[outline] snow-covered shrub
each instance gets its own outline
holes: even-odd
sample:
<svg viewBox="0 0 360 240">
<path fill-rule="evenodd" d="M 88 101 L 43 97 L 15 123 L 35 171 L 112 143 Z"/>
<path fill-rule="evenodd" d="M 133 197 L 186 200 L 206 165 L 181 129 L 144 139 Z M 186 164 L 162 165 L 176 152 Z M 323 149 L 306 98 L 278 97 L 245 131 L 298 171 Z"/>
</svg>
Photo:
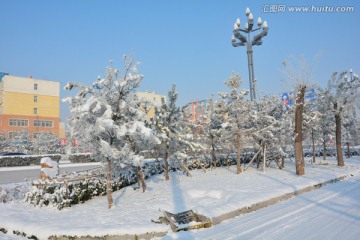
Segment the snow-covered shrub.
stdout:
<svg viewBox="0 0 360 240">
<path fill-rule="evenodd" d="M 40 163 L 41 158 L 45 157 L 46 156 L 50 156 L 52 160 L 57 161 L 59 161 L 61 157 L 61 155 L 23 155 L 21 156 L 4 156 L 0 157 L 0 167 L 9 167 L 22 166 L 39 165 Z"/>
<path fill-rule="evenodd" d="M 30 187 L 28 183 L 23 183 L 21 184 L 12 184 L 0 185 L 0 203 L 7 203 L 15 201 L 18 201 L 23 200 Z"/>
<path fill-rule="evenodd" d="M 106 195 L 106 179 L 103 177 L 88 179 L 77 182 L 70 182 L 66 188 L 65 184 L 44 185 L 34 186 L 32 188 L 26 195 L 24 201 L 35 206 L 52 206 L 61 209 L 67 206 L 70 206 L 74 204 L 84 203 L 86 201 L 91 199 L 96 196 L 102 196 Z M 122 189 L 122 188 L 137 183 L 137 174 L 134 166 L 129 165 L 129 166 L 117 169 L 116 174 L 113 172 L 111 183 L 112 192 Z M 143 167 L 144 177 L 148 178 L 153 175 L 163 172 L 163 164 L 157 160 L 146 162 Z"/>
<path fill-rule="evenodd" d="M 79 182 L 69 183 L 67 189 L 64 184 L 60 184 L 49 186 L 42 185 L 37 187 L 34 186 L 31 191 L 27 193 L 24 201 L 31 204 L 35 206 L 51 206 L 55 207 L 59 210 L 67 206 L 70 206 L 74 204 L 83 203 L 86 201 L 91 199 L 96 196 L 101 196 L 106 195 L 106 180 L 99 178 L 92 179 L 87 179 Z M 113 191 L 117 191 L 125 186 L 124 181 L 120 179 L 116 180 L 111 180 L 111 186 Z"/>
</svg>

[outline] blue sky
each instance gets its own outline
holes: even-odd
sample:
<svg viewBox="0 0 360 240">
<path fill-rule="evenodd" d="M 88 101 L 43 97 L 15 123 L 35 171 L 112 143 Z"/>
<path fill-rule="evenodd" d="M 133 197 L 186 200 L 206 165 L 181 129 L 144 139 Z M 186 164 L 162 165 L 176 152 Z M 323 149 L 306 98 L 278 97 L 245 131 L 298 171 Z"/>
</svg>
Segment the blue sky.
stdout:
<svg viewBox="0 0 360 240">
<path fill-rule="evenodd" d="M 246 20 L 245 8 L 249 6 L 256 20 L 259 16 L 269 24 L 269 33 L 264 39 L 263 45 L 254 47 L 254 56 L 255 74 L 259 90 L 266 93 L 277 94 L 287 90 L 290 86 L 284 78 L 282 62 L 292 56 L 298 57 L 303 55 L 312 66 L 314 81 L 323 86 L 333 71 L 347 70 L 351 67 L 355 72 L 360 73 L 360 35 L 358 26 L 360 21 L 360 2 L 356 1 L 314 1 L 251 1 L 229 0 L 225 1 L 191 0 L 138 0 L 130 1 L 116 0 L 38 1 L 0 0 L 0 71 L 23 77 L 31 75 L 35 78 L 61 82 L 61 89 L 69 81 L 90 84 L 96 80 L 98 75 L 103 75 L 110 59 L 114 60 L 114 66 L 121 66 L 122 54 L 129 54 L 132 50 L 136 60 L 141 62 L 139 72 L 145 76 L 140 90 L 154 91 L 165 95 L 173 83 L 177 84 L 179 95 L 179 106 L 192 100 L 209 98 L 211 94 L 226 90 L 223 83 L 234 71 L 239 73 L 244 80 L 243 88 L 248 88 L 247 56 L 245 47 L 234 48 L 231 44 L 233 24 L 238 16 L 244 25 Z M 287 11 L 290 6 L 353 6 L 355 11 L 349 13 L 296 13 Z M 286 12 L 269 13 L 261 11 L 265 6 L 285 4 Z M 69 115 L 68 106 L 61 104 L 61 118 L 62 122 Z M 61 98 L 74 94 L 61 90 Z M 315 61 L 316 56 L 321 56 Z"/>
</svg>

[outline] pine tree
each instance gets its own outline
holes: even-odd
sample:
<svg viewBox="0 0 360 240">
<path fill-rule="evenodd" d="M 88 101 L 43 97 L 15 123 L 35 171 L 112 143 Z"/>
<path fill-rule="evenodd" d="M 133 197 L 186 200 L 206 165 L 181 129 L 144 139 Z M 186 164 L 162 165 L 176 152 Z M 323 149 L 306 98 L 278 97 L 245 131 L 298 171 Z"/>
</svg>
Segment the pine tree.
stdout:
<svg viewBox="0 0 360 240">
<path fill-rule="evenodd" d="M 159 139 L 154 136 L 151 129 L 145 126 L 146 114 L 140 107 L 140 104 L 134 92 L 139 86 L 144 76 L 138 73 L 137 68 L 140 63 L 133 63 L 133 55 L 128 58 L 124 55 L 124 72 L 122 73 L 111 66 L 107 68 L 106 76 L 95 81 L 92 86 L 87 86 L 77 83 L 68 83 L 64 89 L 70 90 L 74 88 L 79 88 L 79 91 L 75 97 L 64 99 L 69 102 L 72 114 L 69 120 L 70 130 L 73 137 L 92 150 L 92 157 L 101 161 L 106 164 L 107 178 L 107 185 L 108 207 L 111 208 L 113 204 L 112 195 L 112 190 L 110 181 L 112 176 L 116 176 L 117 169 L 121 168 L 124 164 L 141 166 L 143 158 L 139 153 L 145 148 L 151 149 L 149 145 L 154 145 L 159 143 Z"/>
<path fill-rule="evenodd" d="M 236 145 L 237 157 L 237 174 L 243 171 L 241 163 L 241 149 L 244 148 L 243 143 L 248 139 L 249 133 L 248 129 L 245 127 L 248 121 L 248 110 L 249 102 L 245 100 L 245 96 L 248 94 L 248 90 L 239 90 L 242 83 L 242 80 L 238 74 L 234 73 L 225 81 L 225 85 L 230 89 L 230 93 L 219 93 L 220 96 L 226 104 L 227 112 L 227 119 L 223 126 L 226 130 L 224 135 L 222 136 L 222 140 L 230 143 Z"/>
<path fill-rule="evenodd" d="M 181 117 L 180 112 L 180 108 L 176 106 L 176 102 L 178 95 L 176 91 L 176 85 L 174 84 L 171 89 L 168 93 L 168 104 L 166 103 L 164 98 L 161 99 L 162 101 L 160 108 L 158 107 L 155 108 L 155 117 L 152 121 L 153 126 L 159 138 L 162 142 L 162 145 L 165 146 L 165 155 L 164 159 L 165 163 L 164 172 L 165 180 L 169 180 L 169 168 L 170 154 L 171 154 L 170 150 L 171 144 L 174 144 L 175 137 L 178 132 L 178 121 Z"/>
<path fill-rule="evenodd" d="M 284 104 L 280 101 L 278 97 L 272 96 L 264 96 L 262 99 L 255 101 L 250 112 L 250 116 L 248 128 L 251 129 L 252 136 L 254 140 L 256 148 L 262 150 L 262 157 L 264 166 L 265 166 L 266 156 L 266 150 L 272 153 L 272 157 L 275 158 L 276 163 L 278 164 L 279 168 L 283 168 L 283 162 L 280 163 L 278 160 L 285 158 L 285 149 L 286 141 L 289 137 L 289 114 Z"/>
</svg>

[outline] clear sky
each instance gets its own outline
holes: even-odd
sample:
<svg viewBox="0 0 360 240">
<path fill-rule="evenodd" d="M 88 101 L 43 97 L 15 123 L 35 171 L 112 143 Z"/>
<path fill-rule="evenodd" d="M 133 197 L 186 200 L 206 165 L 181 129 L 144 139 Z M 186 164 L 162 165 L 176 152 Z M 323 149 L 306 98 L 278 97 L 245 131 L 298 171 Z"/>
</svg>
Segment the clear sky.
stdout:
<svg viewBox="0 0 360 240">
<path fill-rule="evenodd" d="M 293 1 L 275 0 L 269 1 L 221 0 L 135 0 L 131 1 L 119 0 L 64 0 L 60 1 L 18 0 L 0 0 L 0 72 L 6 72 L 12 75 L 26 77 L 30 75 L 37 79 L 52 80 L 61 82 L 61 89 L 69 81 L 90 84 L 96 80 L 98 75 L 104 76 L 106 67 L 112 58 L 115 66 L 120 66 L 123 54 L 129 54 L 132 50 L 136 60 L 141 62 L 139 72 L 145 76 L 140 90 L 154 91 L 166 95 L 172 84 L 177 83 L 180 106 L 193 100 L 209 98 L 211 94 L 226 90 L 223 83 L 234 71 L 239 73 L 244 80 L 243 88 L 248 88 L 247 56 L 245 47 L 234 48 L 231 44 L 231 39 L 234 21 L 239 17 L 243 27 L 246 20 L 245 8 L 250 7 L 256 21 L 259 16 L 269 23 L 269 31 L 262 46 L 254 46 L 254 57 L 255 73 L 259 91 L 272 94 L 279 94 L 289 87 L 284 78 L 282 62 L 292 56 L 304 56 L 312 66 L 314 79 L 317 84 L 324 85 L 333 72 L 351 69 L 360 74 L 360 27 L 360 4 L 358 0 L 348 1 Z M 294 6 L 314 6 L 327 7 L 349 6 L 354 7 L 353 12 L 339 13 L 321 12 L 290 12 L 288 8 Z M 63 122 L 69 114 L 67 105 L 61 104 L 61 119 Z M 285 5 L 285 12 L 270 12 L 271 5 Z M 68 96 L 74 93 L 61 90 L 61 98 Z M 312 60 L 317 56 L 321 56 L 317 61 Z"/>
</svg>

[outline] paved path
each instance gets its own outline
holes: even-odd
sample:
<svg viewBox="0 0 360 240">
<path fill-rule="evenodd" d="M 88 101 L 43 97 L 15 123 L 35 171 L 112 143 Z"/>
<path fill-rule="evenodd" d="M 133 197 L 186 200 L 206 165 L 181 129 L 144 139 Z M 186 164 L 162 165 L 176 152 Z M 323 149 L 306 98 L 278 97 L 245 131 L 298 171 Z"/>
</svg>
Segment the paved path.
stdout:
<svg viewBox="0 0 360 240">
<path fill-rule="evenodd" d="M 346 240 L 359 239 L 360 233 L 360 176 L 355 178 L 328 185 L 320 189 L 294 197 L 288 200 L 260 210 L 231 219 L 210 228 L 185 232 L 171 233 L 161 239 L 203 239 L 219 240 L 252 239 L 302 240 L 305 239 L 337 239 Z"/>
<path fill-rule="evenodd" d="M 34 180 L 39 178 L 40 170 L 40 166 L 29 166 L 27 167 L 16 167 L 0 168 L 0 184 L 5 184 L 23 182 L 27 180 Z M 70 173 L 76 171 L 80 171 L 92 169 L 100 167 L 100 163 L 84 163 L 82 164 L 61 164 L 60 167 L 60 174 L 65 172 Z"/>
</svg>

